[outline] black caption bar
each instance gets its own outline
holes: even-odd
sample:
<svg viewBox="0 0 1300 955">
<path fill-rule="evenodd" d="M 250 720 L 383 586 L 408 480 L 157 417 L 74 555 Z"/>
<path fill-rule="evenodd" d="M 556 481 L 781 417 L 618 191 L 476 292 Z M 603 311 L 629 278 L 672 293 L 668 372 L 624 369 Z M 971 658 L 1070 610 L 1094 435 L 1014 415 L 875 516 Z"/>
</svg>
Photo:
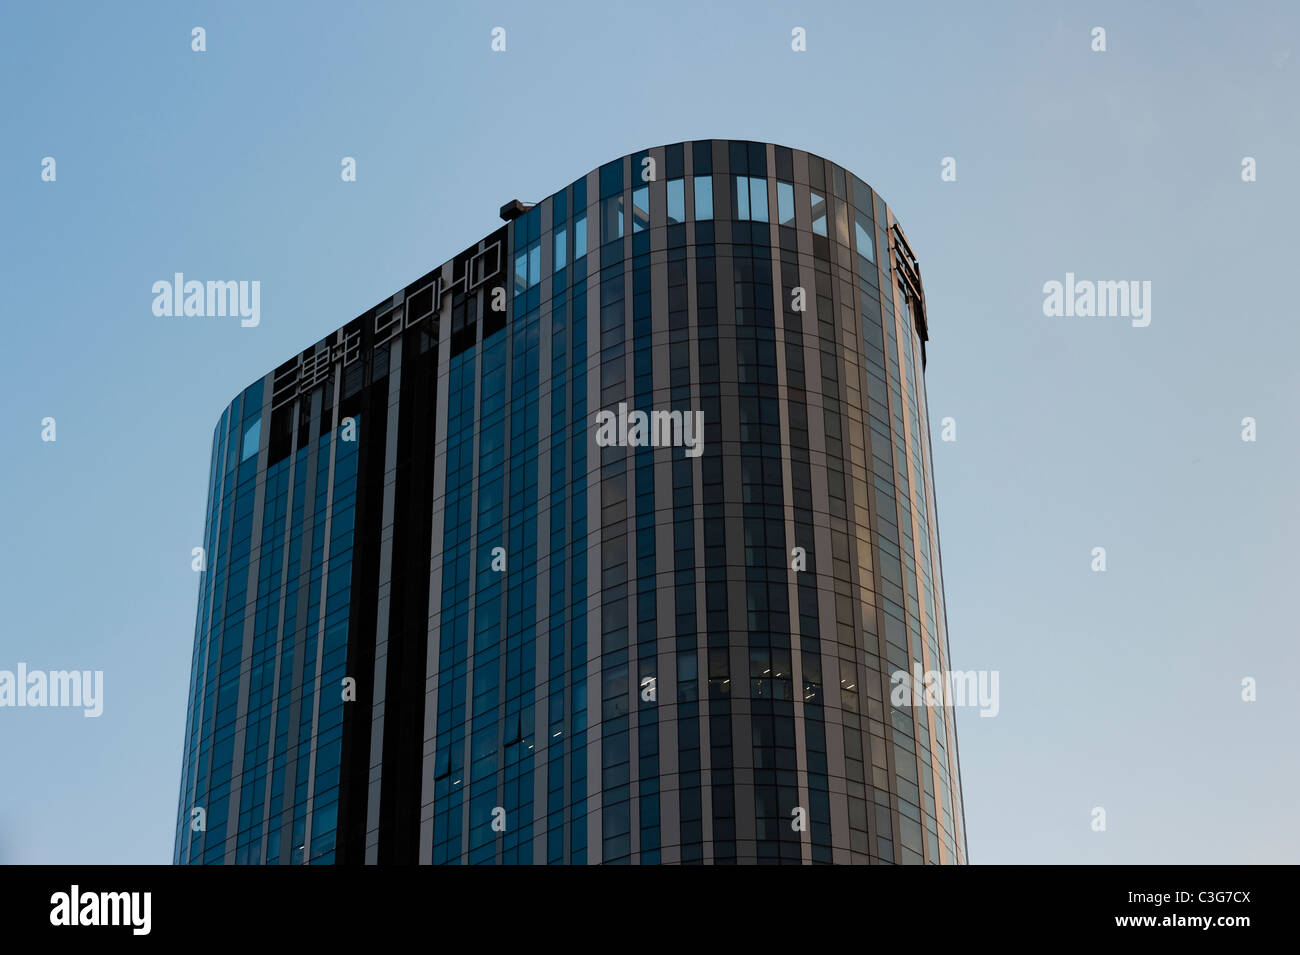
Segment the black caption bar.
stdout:
<svg viewBox="0 0 1300 955">
<path fill-rule="evenodd" d="M 930 932 L 996 940 L 1130 936 L 1141 944 L 1166 938 L 1178 944 L 1196 937 L 1222 944 L 1292 927 L 1287 907 L 1295 872 L 1287 867 L 956 867 L 948 869 L 899 867 L 790 869 L 714 868 L 675 871 L 505 868 L 445 868 L 12 866 L 0 868 L 0 912 L 7 940 L 66 937 L 78 944 L 115 944 L 248 942 L 273 938 L 339 943 L 353 937 L 375 941 L 408 937 L 447 942 L 464 932 L 486 931 L 493 941 L 554 939 L 560 945 L 577 944 L 597 927 L 664 945 L 686 942 L 686 922 L 726 929 L 728 937 L 771 922 L 792 925 L 829 919 L 851 934 L 922 939 Z"/>
</svg>

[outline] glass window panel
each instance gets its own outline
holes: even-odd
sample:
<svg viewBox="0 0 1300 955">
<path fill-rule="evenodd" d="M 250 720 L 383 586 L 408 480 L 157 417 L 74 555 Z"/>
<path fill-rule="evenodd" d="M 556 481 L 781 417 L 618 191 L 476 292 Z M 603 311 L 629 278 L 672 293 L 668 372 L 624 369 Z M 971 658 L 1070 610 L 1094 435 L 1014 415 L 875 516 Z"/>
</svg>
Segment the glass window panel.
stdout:
<svg viewBox="0 0 1300 955">
<path fill-rule="evenodd" d="M 848 246 L 849 242 L 849 229 L 847 207 L 843 201 L 838 201 L 835 206 L 835 213 L 837 232 L 837 240 L 841 245 Z"/>
<path fill-rule="evenodd" d="M 744 176 L 735 176 L 734 180 L 735 186 L 734 193 L 736 213 L 735 218 L 739 220 L 748 220 L 750 216 L 749 189 L 749 178 Z"/>
<path fill-rule="evenodd" d="M 768 221 L 768 200 L 766 178 L 750 177 L 750 200 L 751 218 L 755 221 Z"/>
<path fill-rule="evenodd" d="M 255 420 L 246 428 L 243 439 L 241 462 L 257 454 L 260 441 L 260 417 Z"/>
<path fill-rule="evenodd" d="M 649 208 L 649 187 L 644 185 L 632 191 L 632 225 L 634 233 L 641 232 L 648 228 L 650 219 Z"/>
<path fill-rule="evenodd" d="M 707 220 L 713 218 L 713 207 L 712 176 L 695 176 L 694 184 L 695 220 Z"/>
<path fill-rule="evenodd" d="M 554 254 L 553 259 L 555 271 L 565 267 L 566 261 L 567 228 L 561 227 L 554 232 Z"/>
<path fill-rule="evenodd" d="M 575 217 L 574 224 L 575 233 L 574 240 L 574 251 L 575 259 L 584 257 L 587 252 L 587 218 L 585 212 L 579 214 Z"/>
<path fill-rule="evenodd" d="M 871 262 L 875 263 L 874 250 L 874 240 L 871 220 L 860 210 L 855 210 L 855 227 L 858 253 Z"/>
<path fill-rule="evenodd" d="M 518 295 L 523 293 L 527 288 L 527 250 L 516 253 L 515 260 L 515 294 Z"/>
<path fill-rule="evenodd" d="M 679 224 L 685 222 L 685 212 L 684 179 L 674 179 L 667 182 L 667 217 L 669 224 Z"/>
<path fill-rule="evenodd" d="M 778 181 L 777 186 L 778 210 L 779 224 L 783 226 L 795 226 L 794 193 L 793 184 Z"/>
<path fill-rule="evenodd" d="M 816 235 L 827 236 L 827 206 L 825 197 L 815 192 L 811 192 L 811 210 L 812 230 Z"/>
<path fill-rule="evenodd" d="M 616 195 L 601 200 L 601 244 L 615 240 L 623 236 L 623 195 Z"/>
</svg>

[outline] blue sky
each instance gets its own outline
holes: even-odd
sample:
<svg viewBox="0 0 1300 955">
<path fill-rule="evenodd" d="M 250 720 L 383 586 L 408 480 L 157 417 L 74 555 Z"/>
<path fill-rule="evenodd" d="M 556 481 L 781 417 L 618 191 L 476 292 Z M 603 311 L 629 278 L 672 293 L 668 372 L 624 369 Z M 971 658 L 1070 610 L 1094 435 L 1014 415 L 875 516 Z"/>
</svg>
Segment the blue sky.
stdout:
<svg viewBox="0 0 1300 955">
<path fill-rule="evenodd" d="M 0 471 L 0 668 L 103 669 L 104 715 L 86 720 L 78 710 L 0 708 L 0 862 L 170 862 L 198 581 L 189 554 L 200 542 L 212 429 L 223 406 L 249 382 L 496 227 L 502 202 L 542 198 L 605 161 L 644 147 L 697 138 L 748 138 L 808 149 L 852 170 L 884 194 L 922 264 L 931 333 L 927 382 L 932 423 L 955 417 L 958 440 L 934 446 L 952 665 L 1000 671 L 1001 711 L 993 720 L 963 709 L 958 732 L 972 862 L 1295 862 L 1300 650 L 1288 598 L 1297 576 L 1297 319 L 1294 289 L 1300 129 L 1296 105 L 1299 14 L 1293 4 L 1121 3 L 768 4 L 645 4 L 257 4 L 6 5 L 0 19 L 0 262 L 6 337 Z M 260 280 L 262 323 L 154 317 L 151 285 L 179 270 L 197 278 Z M 1043 283 L 1079 279 L 1151 281 L 1151 323 L 1043 316 Z M 357 158 L 357 182 L 340 181 L 341 157 Z M 507 52 L 490 51 L 492 27 L 507 29 Z M 1089 569 L 1094 546 L 1107 548 L 1107 572 Z M 207 52 L 191 51 L 192 27 L 206 28 Z M 793 27 L 807 29 L 807 52 L 790 50 Z M 1107 29 L 1107 52 L 1090 50 L 1093 27 Z M 1244 416 L 1257 419 L 1258 440 L 1240 440 Z M 1244 156 L 1256 158 L 1257 182 L 1241 181 Z M 44 417 L 57 419 L 57 441 L 40 440 Z M 1258 700 L 1241 701 L 1245 676 L 1258 680 Z M 1106 808 L 1107 831 L 1091 831 L 1094 806 Z M 947 156 L 957 159 L 956 182 L 939 179 Z M 55 182 L 40 178 L 45 156 L 57 161 Z"/>
</svg>

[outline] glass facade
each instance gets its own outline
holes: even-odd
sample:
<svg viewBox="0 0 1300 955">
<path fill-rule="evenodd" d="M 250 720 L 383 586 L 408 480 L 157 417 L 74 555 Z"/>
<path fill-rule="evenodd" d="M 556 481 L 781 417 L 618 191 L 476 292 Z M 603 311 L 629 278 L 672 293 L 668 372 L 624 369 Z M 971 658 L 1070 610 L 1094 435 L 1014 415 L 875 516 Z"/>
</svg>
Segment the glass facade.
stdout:
<svg viewBox="0 0 1300 955">
<path fill-rule="evenodd" d="M 672 864 L 677 863 L 964 863 L 966 854 L 954 714 L 943 704 L 892 705 L 891 673 L 949 669 L 923 370 L 928 329 L 917 261 L 887 206 L 863 181 L 821 158 L 777 145 L 713 140 L 659 147 L 605 163 L 251 385 L 222 414 L 214 439 L 175 852 L 176 863 Z M 618 441 L 600 438 L 600 416 L 619 417 Z"/>
</svg>

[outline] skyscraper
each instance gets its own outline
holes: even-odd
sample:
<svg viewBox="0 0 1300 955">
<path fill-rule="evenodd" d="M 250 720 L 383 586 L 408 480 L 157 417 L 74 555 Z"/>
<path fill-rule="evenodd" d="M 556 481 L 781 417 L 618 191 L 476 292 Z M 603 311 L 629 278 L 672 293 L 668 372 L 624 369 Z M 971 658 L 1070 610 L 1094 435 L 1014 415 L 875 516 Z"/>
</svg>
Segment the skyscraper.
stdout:
<svg viewBox="0 0 1300 955">
<path fill-rule="evenodd" d="M 214 437 L 175 854 L 181 863 L 539 863 L 965 862 L 954 712 L 945 705 L 892 705 L 891 673 L 949 668 L 923 371 L 928 333 L 920 272 L 904 234 L 880 196 L 843 168 L 802 151 L 761 143 L 715 140 L 673 144 L 613 160 L 538 203 L 503 206 L 504 226 L 253 383 L 223 412 Z"/>
</svg>

